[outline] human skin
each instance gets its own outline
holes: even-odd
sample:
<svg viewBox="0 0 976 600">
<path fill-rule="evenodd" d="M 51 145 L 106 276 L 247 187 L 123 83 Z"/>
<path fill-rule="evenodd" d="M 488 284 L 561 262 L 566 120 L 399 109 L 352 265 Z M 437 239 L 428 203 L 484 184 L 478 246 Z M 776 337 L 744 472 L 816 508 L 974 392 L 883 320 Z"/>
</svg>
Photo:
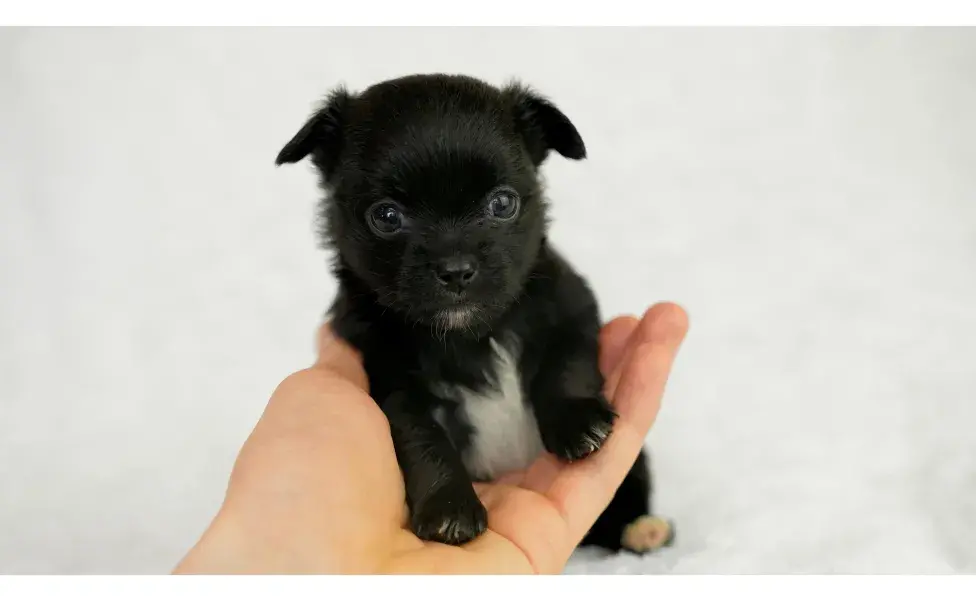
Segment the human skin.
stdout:
<svg viewBox="0 0 976 600">
<path fill-rule="evenodd" d="M 600 368 L 606 378 L 606 394 L 619 415 L 612 434 L 598 452 L 569 465 L 546 453 L 527 469 L 475 487 L 488 512 L 488 531 L 462 547 L 422 541 L 410 531 L 403 485 L 386 418 L 369 394 L 367 378 L 357 351 L 333 335 L 327 323 L 319 329 L 318 358 L 313 366 L 293 373 L 280 383 L 234 464 L 224 502 L 207 530 L 176 568 L 174 574 L 232 573 L 459 574 L 555 574 L 561 572 L 573 551 L 610 500 L 636 458 L 657 415 L 671 369 L 688 329 L 687 314 L 675 303 L 653 305 L 640 319 L 630 316 L 616 318 L 603 327 L 600 337 Z"/>
</svg>

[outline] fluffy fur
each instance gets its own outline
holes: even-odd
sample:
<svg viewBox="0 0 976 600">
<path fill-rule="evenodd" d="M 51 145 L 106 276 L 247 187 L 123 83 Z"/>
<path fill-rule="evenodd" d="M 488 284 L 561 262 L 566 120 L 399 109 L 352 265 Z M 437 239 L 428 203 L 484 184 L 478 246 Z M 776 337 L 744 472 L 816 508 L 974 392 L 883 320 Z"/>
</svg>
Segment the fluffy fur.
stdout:
<svg viewBox="0 0 976 600">
<path fill-rule="evenodd" d="M 373 396 L 388 417 L 405 484 L 413 531 L 423 539 L 461 545 L 485 531 L 488 517 L 471 483 L 527 466 L 545 450 L 566 461 L 579 460 L 598 450 L 612 431 L 615 415 L 602 393 L 604 382 L 598 367 L 599 310 L 589 286 L 547 242 L 548 205 L 540 179 L 540 168 L 552 152 L 574 161 L 586 158 L 585 144 L 573 123 L 553 103 L 518 83 L 499 88 L 465 75 L 412 75 L 379 83 L 355 95 L 339 87 L 280 151 L 276 164 L 295 163 L 310 156 L 321 178 L 323 242 L 335 251 L 334 272 L 341 286 L 331 310 L 336 331 L 362 352 Z M 670 541 L 650 521 L 651 473 L 643 453 L 584 543 L 643 552 Z"/>
</svg>

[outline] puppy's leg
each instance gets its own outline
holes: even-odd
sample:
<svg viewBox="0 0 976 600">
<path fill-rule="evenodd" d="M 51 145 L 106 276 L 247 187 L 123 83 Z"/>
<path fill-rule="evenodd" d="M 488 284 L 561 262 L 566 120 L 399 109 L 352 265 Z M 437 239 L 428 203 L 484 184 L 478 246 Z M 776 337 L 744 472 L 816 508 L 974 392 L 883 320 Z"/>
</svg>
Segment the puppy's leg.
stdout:
<svg viewBox="0 0 976 600">
<path fill-rule="evenodd" d="M 381 405 L 390 423 L 394 447 L 404 479 L 407 503 L 413 532 L 421 539 L 455 545 L 464 544 L 484 532 L 487 527 L 487 512 L 474 491 L 473 484 L 456 450 L 449 440 L 446 433 L 427 410 L 428 405 L 419 390 L 411 390 L 410 399 L 403 393 L 393 394 Z"/>
<path fill-rule="evenodd" d="M 580 546 L 598 546 L 613 552 L 625 550 L 639 554 L 643 554 L 672 544 L 675 536 L 674 523 L 652 514 L 653 476 L 650 470 L 645 450 L 642 451 L 637 460 L 617 491 L 614 497 L 583 540 Z"/>
<path fill-rule="evenodd" d="M 545 449 L 563 460 L 571 461 L 583 458 L 599 449 L 610 435 L 616 415 L 603 393 L 604 380 L 599 370 L 598 357 L 598 323 L 595 312 L 574 320 L 569 320 L 547 339 L 537 374 L 532 384 L 530 397 Z"/>
</svg>

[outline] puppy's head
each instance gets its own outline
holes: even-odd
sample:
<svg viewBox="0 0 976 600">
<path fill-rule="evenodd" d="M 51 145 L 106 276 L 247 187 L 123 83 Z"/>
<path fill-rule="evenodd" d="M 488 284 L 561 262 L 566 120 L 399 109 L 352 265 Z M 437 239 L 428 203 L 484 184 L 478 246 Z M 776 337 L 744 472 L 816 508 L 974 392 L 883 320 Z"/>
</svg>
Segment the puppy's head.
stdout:
<svg viewBox="0 0 976 600">
<path fill-rule="evenodd" d="M 552 150 L 569 159 L 584 159 L 585 145 L 571 121 L 551 103 L 518 83 L 499 88 L 462 75 L 413 75 L 377 84 L 356 95 L 338 88 L 280 152 L 276 164 L 295 163 L 310 155 L 327 195 L 323 207 L 325 240 L 338 251 L 340 264 L 374 292 L 378 303 L 411 321 L 440 329 L 480 330 L 505 311 L 519 294 L 541 247 L 547 225 L 546 210 L 538 169 Z"/>
</svg>

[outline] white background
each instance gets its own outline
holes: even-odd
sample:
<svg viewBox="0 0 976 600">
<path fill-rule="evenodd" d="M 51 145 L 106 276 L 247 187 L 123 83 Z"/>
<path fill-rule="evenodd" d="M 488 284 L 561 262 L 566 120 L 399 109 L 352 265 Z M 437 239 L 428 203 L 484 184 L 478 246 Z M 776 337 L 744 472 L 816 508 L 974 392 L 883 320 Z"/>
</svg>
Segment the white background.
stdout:
<svg viewBox="0 0 976 600">
<path fill-rule="evenodd" d="M 678 522 L 678 545 L 656 556 L 607 558 L 581 552 L 570 572 L 697 573 L 976 573 L 976 135 L 976 35 L 964 29 L 564 30 L 440 29 L 0 30 L 0 573 L 166 573 L 206 526 L 221 499 L 231 462 L 277 382 L 312 359 L 312 334 L 335 289 L 313 235 L 315 180 L 307 164 L 275 170 L 272 160 L 320 97 L 340 82 L 359 89 L 382 78 L 423 71 L 465 72 L 499 83 L 516 75 L 550 96 L 577 123 L 591 158 L 582 164 L 554 157 L 546 169 L 555 210 L 554 242 L 592 279 L 607 317 L 669 299 L 685 306 L 693 322 L 650 441 L 658 480 L 658 509 Z"/>
</svg>

